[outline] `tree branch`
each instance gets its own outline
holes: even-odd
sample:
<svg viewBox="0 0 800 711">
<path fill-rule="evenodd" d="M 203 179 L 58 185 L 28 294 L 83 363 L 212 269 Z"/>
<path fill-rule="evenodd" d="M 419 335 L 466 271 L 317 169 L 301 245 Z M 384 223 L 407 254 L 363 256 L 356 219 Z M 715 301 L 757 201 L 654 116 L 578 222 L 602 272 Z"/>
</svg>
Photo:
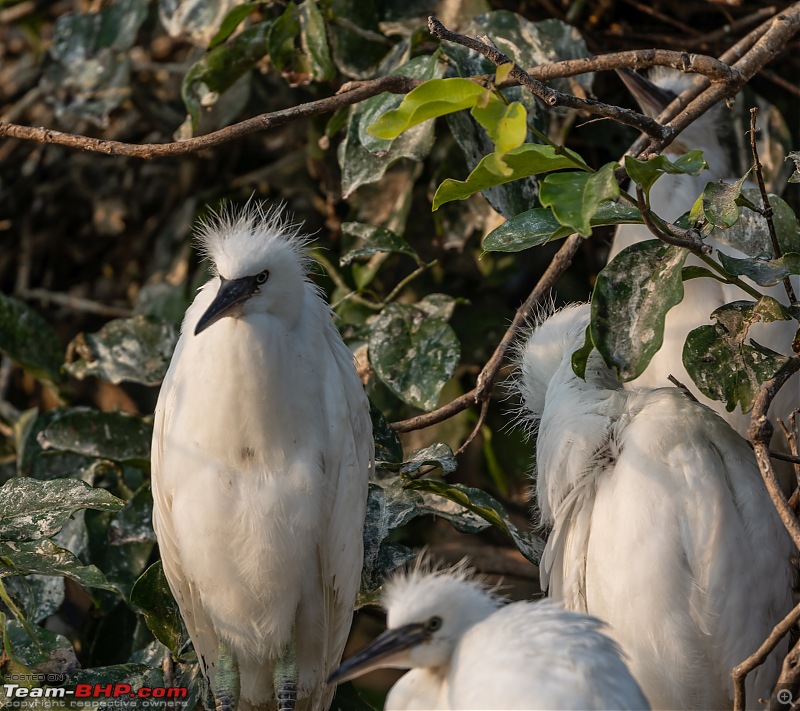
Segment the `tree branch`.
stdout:
<svg viewBox="0 0 800 711">
<path fill-rule="evenodd" d="M 514 63 L 510 76 L 550 107 L 563 106 L 575 109 L 582 109 L 590 113 L 614 119 L 624 124 L 630 125 L 652 136 L 663 140 L 672 129 L 664 127 L 649 117 L 635 111 L 614 106 L 593 100 L 583 99 L 554 90 L 533 77 Z M 476 39 L 455 33 L 446 29 L 435 17 L 429 16 L 428 25 L 432 34 L 441 39 L 461 45 L 477 52 L 491 61 L 497 66 L 510 63 L 510 59 L 496 48 Z"/>
<path fill-rule="evenodd" d="M 476 387 L 463 395 L 437 410 L 390 424 L 398 432 L 407 432 L 428 427 L 448 419 L 476 403 L 484 404 L 490 397 L 506 352 L 521 327 L 530 317 L 534 307 L 552 288 L 569 266 L 582 240 L 579 235 L 574 234 L 565 241 L 524 303 L 517 309 L 514 319 L 478 377 Z"/>
</svg>

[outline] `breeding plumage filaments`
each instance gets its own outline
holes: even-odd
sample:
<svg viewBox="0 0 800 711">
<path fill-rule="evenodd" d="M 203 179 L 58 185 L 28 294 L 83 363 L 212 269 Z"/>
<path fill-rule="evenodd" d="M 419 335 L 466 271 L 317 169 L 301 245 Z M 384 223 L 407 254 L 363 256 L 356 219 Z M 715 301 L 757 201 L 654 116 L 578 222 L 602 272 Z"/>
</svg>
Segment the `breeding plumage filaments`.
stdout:
<svg viewBox="0 0 800 711">
<path fill-rule="evenodd" d="M 201 225 L 199 239 L 216 275 L 202 287 L 185 316 L 182 332 L 161 390 L 156 409 L 152 453 L 154 524 L 166 575 L 219 706 L 240 708 L 293 709 L 319 710 L 329 707 L 332 691 L 324 681 L 339 661 L 349 631 L 362 565 L 362 532 L 373 447 L 368 403 L 350 353 L 334 326 L 330 309 L 306 277 L 305 242 L 279 211 L 249 205 L 242 211 L 229 210 Z"/>
<path fill-rule="evenodd" d="M 572 371 L 571 354 L 582 346 L 589 317 L 589 304 L 566 307 L 537 325 L 519 352 L 517 386 L 536 433 L 536 494 L 543 524 L 551 529 L 540 567 L 542 588 L 568 608 L 601 617 L 630 660 L 630 668 L 654 709 L 729 709 L 733 693 L 731 669 L 753 653 L 792 606 L 789 559 L 794 550 L 761 479 L 753 453 L 745 441 L 711 410 L 689 399 L 679 388 L 624 390 L 595 350 L 589 357 L 584 381 Z M 747 708 L 759 708 L 758 698 L 768 698 L 786 651 L 786 640 L 747 678 Z"/>
<path fill-rule="evenodd" d="M 663 344 L 640 377 L 630 382 L 630 387 L 668 387 L 670 374 L 687 386 L 701 402 L 714 410 L 745 438 L 751 416 L 737 408 L 729 413 L 722 402 L 708 398 L 696 388 L 684 365 L 682 356 L 685 340 L 690 331 L 703 325 L 713 323 L 710 314 L 722 305 L 739 300 L 753 300 L 752 296 L 733 284 L 726 284 L 711 278 L 697 278 L 684 281 L 684 299 L 667 313 L 664 328 Z M 735 141 L 733 121 L 730 111 L 723 105 L 718 105 L 689 125 L 665 151 L 672 160 L 678 155 L 694 149 L 701 150 L 709 167 L 696 176 L 682 174 L 662 176 L 652 187 L 649 199 L 651 208 L 659 217 L 673 221 L 689 210 L 708 183 L 719 180 L 736 181 L 739 177 L 731 164 L 731 144 Z M 632 71 L 621 75 L 646 113 L 654 117 L 691 83 L 694 76 L 659 67 L 651 70 L 652 83 Z M 748 337 L 773 351 L 789 356 L 793 355 L 791 348 L 797 324 L 789 320 L 752 324 Z M 789 415 L 800 403 L 800 374 L 796 374 L 778 393 L 770 408 L 770 416 L 787 420 Z M 609 262 L 622 250 L 636 243 L 656 238 L 644 225 L 621 225 L 617 230 L 609 257 Z M 762 245 L 767 254 L 772 253 L 765 220 L 751 211 L 742 208 L 740 224 L 730 231 L 749 230 L 760 235 L 753 242 Z M 713 249 L 715 258 L 720 249 L 729 256 L 742 259 L 748 256 L 736 248 L 722 243 L 712 235 L 704 240 Z M 744 276 L 742 280 L 787 305 L 787 296 L 782 283 L 769 287 L 759 287 Z M 788 450 L 788 445 L 777 426 L 773 441 L 776 448 Z M 705 266 L 695 255 L 688 255 L 685 266 Z M 795 293 L 800 294 L 800 277 L 791 276 Z M 787 466 L 777 462 L 777 468 L 786 470 L 784 478 L 795 479 Z"/>
<path fill-rule="evenodd" d="M 602 623 L 594 617 L 567 611 L 550 601 L 512 603 L 507 605 L 473 578 L 463 567 L 431 573 L 418 569 L 389 581 L 384 598 L 388 630 L 346 662 L 332 676 L 332 681 L 340 682 L 380 667 L 411 669 L 390 689 L 384 711 L 489 710 L 646 709 L 650 707 L 622 659 L 617 645 L 602 632 Z"/>
</svg>

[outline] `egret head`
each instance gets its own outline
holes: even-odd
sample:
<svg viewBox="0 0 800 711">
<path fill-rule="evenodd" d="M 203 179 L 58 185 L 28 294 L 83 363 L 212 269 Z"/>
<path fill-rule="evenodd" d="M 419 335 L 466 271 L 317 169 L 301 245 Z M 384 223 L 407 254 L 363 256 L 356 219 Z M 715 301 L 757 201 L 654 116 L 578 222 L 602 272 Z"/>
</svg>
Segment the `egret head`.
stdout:
<svg viewBox="0 0 800 711">
<path fill-rule="evenodd" d="M 200 247 L 212 264 L 213 271 L 218 280 L 217 293 L 212 302 L 198 321 L 195 328 L 195 336 L 223 317 L 240 318 L 249 314 L 271 314 L 283 319 L 291 325 L 298 318 L 303 306 L 307 257 L 305 253 L 306 240 L 298 236 L 300 226 L 291 223 L 286 217 L 281 207 L 266 209 L 259 203 L 250 203 L 242 211 L 224 210 L 201 223 L 198 235 Z"/>
<path fill-rule="evenodd" d="M 341 665 L 330 677 L 329 682 L 341 682 L 375 669 L 385 667 L 406 669 L 446 667 L 456 645 L 468 629 L 491 614 L 502 604 L 502 600 L 471 576 L 471 571 L 460 565 L 447 570 L 424 571 L 417 568 L 408 573 L 396 576 L 387 584 L 383 602 L 387 612 L 387 630 L 361 651 Z"/>
<path fill-rule="evenodd" d="M 565 358 L 571 358 L 571 354 L 584 344 L 586 328 L 590 319 L 590 304 L 572 304 L 554 312 L 552 306 L 544 310 L 538 315 L 528 336 L 517 349 L 515 359 L 517 363 L 517 375 L 514 381 L 514 386 L 522 396 L 523 406 L 519 413 L 521 417 L 530 418 L 536 422 L 542 415 L 548 386 Z"/>
</svg>

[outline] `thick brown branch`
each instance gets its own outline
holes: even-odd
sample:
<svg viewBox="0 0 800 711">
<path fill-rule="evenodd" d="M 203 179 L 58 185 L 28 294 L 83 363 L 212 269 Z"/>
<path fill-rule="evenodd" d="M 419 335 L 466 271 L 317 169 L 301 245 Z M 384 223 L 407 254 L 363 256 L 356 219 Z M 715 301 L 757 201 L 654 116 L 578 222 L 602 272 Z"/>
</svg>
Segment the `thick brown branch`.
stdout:
<svg viewBox="0 0 800 711">
<path fill-rule="evenodd" d="M 598 101 L 583 99 L 554 90 L 535 79 L 515 63 L 509 75 L 531 92 L 535 96 L 551 107 L 558 106 L 584 110 L 590 113 L 611 118 L 625 124 L 630 125 L 659 140 L 664 140 L 672 129 L 664 127 L 652 119 L 635 111 L 606 104 Z M 510 63 L 510 59 L 496 48 L 478 40 L 449 31 L 435 18 L 431 16 L 428 20 L 429 30 L 438 38 L 464 46 L 477 52 L 491 61 L 497 66 Z"/>
<path fill-rule="evenodd" d="M 117 156 L 124 156 L 148 159 L 183 155 L 214 147 L 259 131 L 280 126 L 299 119 L 335 111 L 384 92 L 406 93 L 419 84 L 416 81 L 399 75 L 391 75 L 369 82 L 365 82 L 348 91 L 318 100 L 270 113 L 257 116 L 211 133 L 172 143 L 138 145 L 65 133 L 48 129 L 23 126 L 0 122 L 0 138 L 9 137 L 59 145 Z"/>
<path fill-rule="evenodd" d="M 533 308 L 554 286 L 557 281 L 570 265 L 582 239 L 579 235 L 574 234 L 565 241 L 526 300 L 518 309 L 512 322 L 489 360 L 479 374 L 476 387 L 448 404 L 432 412 L 391 424 L 397 432 L 407 432 L 428 427 L 448 419 L 478 402 L 482 404 L 490 398 L 495 382 L 506 352 L 522 325 L 530 318 Z"/>
</svg>

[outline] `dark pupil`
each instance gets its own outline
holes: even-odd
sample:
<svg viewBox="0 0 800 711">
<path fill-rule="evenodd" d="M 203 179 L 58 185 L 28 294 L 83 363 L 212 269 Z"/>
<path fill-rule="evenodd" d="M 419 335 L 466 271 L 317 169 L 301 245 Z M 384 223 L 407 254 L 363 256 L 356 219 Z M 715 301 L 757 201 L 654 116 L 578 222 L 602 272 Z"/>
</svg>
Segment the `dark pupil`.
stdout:
<svg viewBox="0 0 800 711">
<path fill-rule="evenodd" d="M 257 275 L 256 280 L 258 284 L 262 284 L 266 282 L 268 277 L 268 271 L 263 271 Z"/>
<path fill-rule="evenodd" d="M 438 630 L 441 626 L 442 622 L 441 618 L 437 617 L 433 617 L 428 621 L 428 626 L 429 630 L 434 631 Z"/>
</svg>

